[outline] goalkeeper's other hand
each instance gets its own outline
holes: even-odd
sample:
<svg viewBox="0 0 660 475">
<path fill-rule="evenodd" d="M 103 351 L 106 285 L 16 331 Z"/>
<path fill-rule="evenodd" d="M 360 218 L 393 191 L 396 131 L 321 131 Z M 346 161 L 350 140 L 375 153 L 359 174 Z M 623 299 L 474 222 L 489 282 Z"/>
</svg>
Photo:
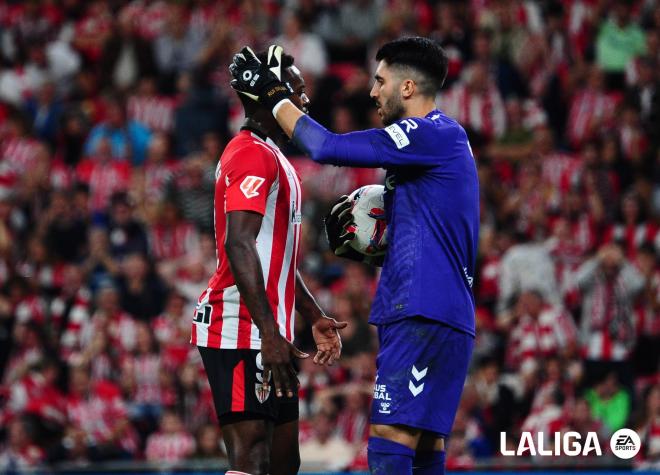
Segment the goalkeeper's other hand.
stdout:
<svg viewBox="0 0 660 475">
<path fill-rule="evenodd" d="M 353 203 L 349 196 L 343 194 L 334 204 L 324 219 L 326 236 L 330 248 L 336 256 L 377 266 L 382 266 L 384 256 L 367 256 L 357 251 L 350 246 L 351 241 L 356 237 L 352 212 Z"/>
<path fill-rule="evenodd" d="M 258 101 L 270 110 L 282 100 L 291 96 L 293 92 L 289 84 L 282 81 L 281 61 L 282 47 L 275 45 L 271 45 L 268 50 L 267 63 L 261 62 L 251 48 L 245 46 L 239 53 L 235 54 L 229 69 L 233 78 L 230 84 L 233 89 L 253 100 Z"/>
</svg>

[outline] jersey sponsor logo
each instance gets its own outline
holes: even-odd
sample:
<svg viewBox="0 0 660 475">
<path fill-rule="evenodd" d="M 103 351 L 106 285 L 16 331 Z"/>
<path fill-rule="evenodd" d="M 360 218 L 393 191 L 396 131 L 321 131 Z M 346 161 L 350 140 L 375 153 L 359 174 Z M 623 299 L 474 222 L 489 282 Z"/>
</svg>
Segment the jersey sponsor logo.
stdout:
<svg viewBox="0 0 660 475">
<path fill-rule="evenodd" d="M 392 139 L 396 145 L 398 150 L 399 149 L 403 148 L 410 144 L 410 141 L 408 137 L 401 127 L 397 124 L 391 124 L 384 129 Z"/>
<path fill-rule="evenodd" d="M 291 208 L 291 223 L 298 224 L 302 223 L 302 215 L 300 211 L 297 208 L 295 201 L 293 201 L 292 200 L 290 210 Z"/>
<path fill-rule="evenodd" d="M 265 179 L 261 177 L 255 176 L 246 176 L 243 180 L 240 185 L 240 189 L 247 199 L 253 198 L 259 195 L 259 192 L 257 191 L 265 181 Z"/>
</svg>

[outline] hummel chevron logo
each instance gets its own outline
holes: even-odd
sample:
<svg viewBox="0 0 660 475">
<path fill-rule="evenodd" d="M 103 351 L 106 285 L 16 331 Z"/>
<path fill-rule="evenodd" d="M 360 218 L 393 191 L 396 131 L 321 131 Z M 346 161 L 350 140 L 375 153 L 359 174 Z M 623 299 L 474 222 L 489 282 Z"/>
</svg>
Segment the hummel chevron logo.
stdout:
<svg viewBox="0 0 660 475">
<path fill-rule="evenodd" d="M 418 386 L 415 385 L 411 379 L 409 382 L 409 389 L 415 398 L 419 394 L 423 391 L 425 385 L 423 382 Z M 413 365 L 412 370 L 412 374 L 415 380 L 419 381 L 425 377 L 429 368 L 427 367 L 420 371 Z"/>
<path fill-rule="evenodd" d="M 409 381 L 409 389 L 413 395 L 415 397 L 421 393 L 423 391 L 424 387 L 424 383 L 418 386 L 415 386 L 412 381 Z"/>
<path fill-rule="evenodd" d="M 425 377 L 427 373 L 428 369 L 428 367 L 427 367 L 420 371 L 413 365 L 412 370 L 413 377 L 418 381 Z"/>
</svg>

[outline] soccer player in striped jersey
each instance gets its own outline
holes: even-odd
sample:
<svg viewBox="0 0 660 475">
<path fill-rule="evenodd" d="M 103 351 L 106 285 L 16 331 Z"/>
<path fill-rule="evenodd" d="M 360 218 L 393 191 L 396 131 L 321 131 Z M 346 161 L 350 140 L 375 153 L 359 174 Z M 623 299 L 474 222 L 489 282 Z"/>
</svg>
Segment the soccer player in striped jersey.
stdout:
<svg viewBox="0 0 660 475">
<path fill-rule="evenodd" d="M 476 166 L 464 128 L 435 107 L 435 99 L 447 74 L 447 56 L 437 44 L 425 37 L 400 38 L 382 46 L 376 56 L 378 64 L 371 93 L 385 128 L 338 134 L 332 133 L 298 110 L 288 98 L 292 93 L 271 73 L 272 65 L 260 63 L 247 47 L 236 55 L 230 68 L 233 88 L 254 97 L 271 110 L 282 128 L 297 146 L 316 162 L 341 166 L 385 168 L 386 172 L 384 201 L 388 232 L 388 247 L 369 322 L 377 326 L 380 341 L 368 452 L 369 465 L 372 475 L 435 475 L 444 473 L 444 439 L 449 435 L 457 410 L 474 344 L 475 323 L 472 287 L 477 250 L 479 222 L 479 187 Z M 329 242 L 336 254 L 341 254 L 355 236 L 346 226 L 334 237 L 327 225 Z M 350 213 L 351 201 L 345 197 L 334 209 Z"/>
<path fill-rule="evenodd" d="M 313 360 L 320 364 L 331 364 L 340 356 L 341 344 L 338 330 L 346 325 L 327 317 L 307 289 L 297 270 L 301 232 L 301 186 L 297 173 L 277 145 L 288 139 L 276 122 L 270 111 L 248 96 L 239 93 L 247 118 L 240 132 L 228 144 L 221 156 L 216 171 L 215 208 L 215 231 L 217 251 L 217 270 L 199 299 L 193 319 L 191 343 L 198 346 L 212 390 L 215 405 L 229 457 L 232 473 L 287 475 L 297 473 L 299 465 L 297 378 L 292 359 L 308 357 L 293 346 L 295 310 L 311 322 L 313 335 L 318 351 Z M 293 104 L 304 112 L 308 104 L 304 81 L 291 56 L 278 57 L 277 74 L 291 91 Z"/>
</svg>

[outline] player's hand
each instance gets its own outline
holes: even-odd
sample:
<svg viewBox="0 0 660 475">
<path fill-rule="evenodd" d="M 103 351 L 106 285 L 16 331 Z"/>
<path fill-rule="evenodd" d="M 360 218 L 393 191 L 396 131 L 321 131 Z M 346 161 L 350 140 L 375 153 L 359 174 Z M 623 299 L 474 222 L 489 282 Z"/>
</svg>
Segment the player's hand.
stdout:
<svg viewBox="0 0 660 475">
<path fill-rule="evenodd" d="M 330 248 L 337 256 L 341 256 L 347 253 L 351 249 L 349 245 L 356 235 L 352 226 L 354 225 L 352 212 L 353 203 L 349 196 L 343 194 L 334 204 L 324 219 L 326 235 Z"/>
<path fill-rule="evenodd" d="M 322 365 L 326 364 L 331 365 L 340 358 L 342 346 L 341 339 L 338 330 L 345 328 L 349 324 L 346 322 L 339 322 L 332 318 L 326 316 L 322 316 L 316 321 L 312 327 L 312 334 L 317 347 L 317 353 L 314 358 L 314 363 Z"/>
<path fill-rule="evenodd" d="M 228 67 L 232 76 L 231 87 L 237 91 L 271 109 L 283 99 L 290 97 L 294 93 L 290 85 L 281 81 L 282 74 L 281 69 L 281 57 L 283 49 L 279 46 L 271 45 L 268 50 L 268 60 L 266 64 L 261 62 L 251 48 L 246 46 L 238 53 L 234 55 L 232 64 Z"/>
<path fill-rule="evenodd" d="M 327 240 L 330 248 L 336 256 L 341 257 L 379 267 L 383 266 L 384 256 L 367 256 L 360 253 L 350 246 L 351 241 L 356 238 L 354 218 L 352 213 L 353 203 L 348 195 L 342 195 L 332 206 L 330 210 L 324 219 L 324 226 Z"/>
<path fill-rule="evenodd" d="M 299 384 L 295 370 L 292 364 L 292 356 L 303 359 L 309 357 L 309 355 L 301 351 L 283 337 L 278 332 L 272 336 L 268 336 L 262 337 L 261 354 L 262 352 L 262 363 L 264 367 L 263 380 L 263 385 L 268 385 L 272 375 L 275 392 L 277 397 L 281 397 L 286 393 L 287 397 L 292 397 Z"/>
</svg>

